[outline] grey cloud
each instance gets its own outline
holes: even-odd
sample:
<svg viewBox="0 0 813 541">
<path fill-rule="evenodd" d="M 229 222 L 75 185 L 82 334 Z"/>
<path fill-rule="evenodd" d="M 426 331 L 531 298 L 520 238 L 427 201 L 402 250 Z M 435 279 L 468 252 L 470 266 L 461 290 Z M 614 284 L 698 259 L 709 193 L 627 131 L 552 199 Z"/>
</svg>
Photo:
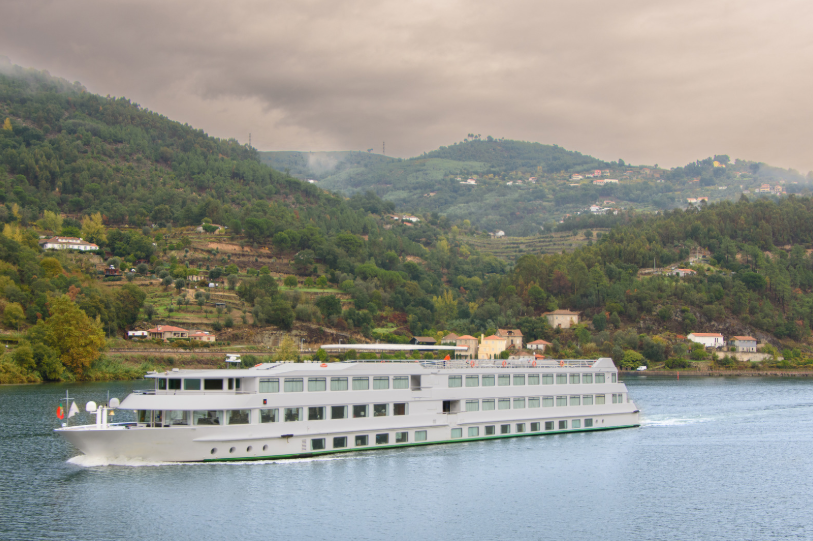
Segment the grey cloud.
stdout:
<svg viewBox="0 0 813 541">
<path fill-rule="evenodd" d="M 286 2 L 106 2 L 98 0 L 51 2 L 6 2 L 0 10 L 0 51 L 15 63 L 45 69 L 103 94 L 124 95 L 152 109 L 221 137 L 251 138 L 259 149 L 310 150 L 378 149 L 385 139 L 389 154 L 411 156 L 455 141 L 470 132 L 557 144 L 608 159 L 675 166 L 719 152 L 809 171 L 813 165 L 806 148 L 811 128 L 809 60 L 813 51 L 806 27 L 813 8 L 802 1 L 711 1 L 657 2 L 638 0 L 602 1 L 464 1 L 383 3 L 359 0 Z"/>
</svg>

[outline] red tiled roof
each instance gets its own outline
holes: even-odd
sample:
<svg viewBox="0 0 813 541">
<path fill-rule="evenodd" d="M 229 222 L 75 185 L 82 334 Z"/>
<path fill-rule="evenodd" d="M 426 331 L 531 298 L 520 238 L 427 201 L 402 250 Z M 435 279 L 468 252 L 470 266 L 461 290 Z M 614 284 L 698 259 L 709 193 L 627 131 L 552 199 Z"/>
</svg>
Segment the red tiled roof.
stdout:
<svg viewBox="0 0 813 541">
<path fill-rule="evenodd" d="M 701 337 L 722 337 L 723 335 L 719 333 L 691 333 L 692 336 Z"/>
<path fill-rule="evenodd" d="M 733 336 L 732 338 L 733 340 L 748 341 L 756 341 L 756 338 L 749 336 Z"/>
<path fill-rule="evenodd" d="M 150 329 L 147 331 L 151 333 L 176 332 L 189 332 L 188 330 L 172 326 L 163 326 L 163 325 L 156 328 Z"/>
<path fill-rule="evenodd" d="M 546 341 L 541 339 L 533 341 L 529 343 L 528 344 L 528 345 L 535 344 L 541 344 L 548 345 L 552 345 L 552 343 Z"/>
<path fill-rule="evenodd" d="M 523 336 L 520 330 L 518 329 L 498 329 L 498 333 L 497 334 L 504 337 L 511 336 Z"/>
<path fill-rule="evenodd" d="M 484 340 L 503 340 L 506 338 L 495 335 L 490 335 L 492 336 L 485 337 Z"/>
<path fill-rule="evenodd" d="M 458 340 L 476 340 L 476 338 L 472 336 L 468 335 L 466 335 L 458 337 Z"/>
</svg>

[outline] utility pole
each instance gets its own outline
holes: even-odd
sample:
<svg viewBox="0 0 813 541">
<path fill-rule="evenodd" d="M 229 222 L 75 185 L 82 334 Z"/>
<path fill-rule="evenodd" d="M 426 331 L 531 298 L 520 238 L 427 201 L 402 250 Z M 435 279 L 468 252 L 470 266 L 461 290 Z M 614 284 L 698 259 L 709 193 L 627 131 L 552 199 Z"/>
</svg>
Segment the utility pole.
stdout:
<svg viewBox="0 0 813 541">
<path fill-rule="evenodd" d="M 385 157 L 386 155 L 386 149 L 385 142 L 386 141 L 382 142 L 382 153 Z"/>
<path fill-rule="evenodd" d="M 251 146 L 251 133 L 249 133 L 249 149 Z"/>
</svg>

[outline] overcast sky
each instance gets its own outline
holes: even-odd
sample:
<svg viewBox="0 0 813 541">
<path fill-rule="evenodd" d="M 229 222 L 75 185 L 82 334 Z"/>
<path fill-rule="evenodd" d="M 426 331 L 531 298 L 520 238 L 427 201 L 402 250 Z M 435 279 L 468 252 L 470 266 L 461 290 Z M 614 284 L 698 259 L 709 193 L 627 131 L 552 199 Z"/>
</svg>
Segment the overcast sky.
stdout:
<svg viewBox="0 0 813 541">
<path fill-rule="evenodd" d="M 461 140 L 469 133 L 554 144 L 606 159 L 674 167 L 718 153 L 806 171 L 812 170 L 813 94 L 813 4 L 808 0 L 581 0 L 375 2 L 359 0 L 216 1 L 4 0 L 0 6 L 0 51 L 15 64 L 47 70 L 102 95 L 125 96 L 150 109 L 219 137 L 234 137 L 261 150 L 380 150 L 385 140 L 388 155 L 410 157 Z"/>
</svg>

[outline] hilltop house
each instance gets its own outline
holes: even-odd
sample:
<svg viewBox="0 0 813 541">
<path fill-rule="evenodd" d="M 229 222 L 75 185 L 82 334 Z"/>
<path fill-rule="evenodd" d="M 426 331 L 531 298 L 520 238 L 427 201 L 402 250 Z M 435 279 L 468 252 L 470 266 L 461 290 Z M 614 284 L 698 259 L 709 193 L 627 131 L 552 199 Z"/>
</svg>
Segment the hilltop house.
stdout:
<svg viewBox="0 0 813 541">
<path fill-rule="evenodd" d="M 497 359 L 502 352 L 506 350 L 506 341 L 504 338 L 494 335 L 491 336 L 482 338 L 482 339 L 478 352 L 478 359 L 484 360 L 489 359 Z"/>
<path fill-rule="evenodd" d="M 717 348 L 723 347 L 725 345 L 725 341 L 723 335 L 719 333 L 690 333 L 687 337 L 690 341 L 702 344 L 706 347 Z"/>
<path fill-rule="evenodd" d="M 696 271 L 689 269 L 681 268 L 677 268 L 679 269 L 674 269 L 671 273 L 671 274 L 676 275 L 680 277 L 691 276 L 696 274 Z"/>
<path fill-rule="evenodd" d="M 172 326 L 160 326 L 160 325 L 155 328 L 148 330 L 150 338 L 166 341 L 170 339 L 183 338 L 189 338 L 189 332 L 188 330 Z"/>
<path fill-rule="evenodd" d="M 54 237 L 47 239 L 40 239 L 39 242 L 40 246 L 45 250 L 68 250 L 91 251 L 99 250 L 99 246 L 93 243 L 85 241 L 81 238 L 69 237 Z"/>
<path fill-rule="evenodd" d="M 731 345 L 735 347 L 737 352 L 756 352 L 757 344 L 757 339 L 750 336 L 734 336 L 731 340 Z"/>
<path fill-rule="evenodd" d="M 551 343 L 541 339 L 530 342 L 527 345 L 528 349 L 541 351 L 544 352 L 546 348 L 552 345 Z"/>
<path fill-rule="evenodd" d="M 580 312 L 576 312 L 566 309 L 560 309 L 542 314 L 545 316 L 552 328 L 562 328 L 566 329 L 579 323 Z"/>
<path fill-rule="evenodd" d="M 501 337 L 506 339 L 506 349 L 515 349 L 520 350 L 523 346 L 523 335 L 519 329 L 498 329 L 497 336 Z"/>
</svg>

